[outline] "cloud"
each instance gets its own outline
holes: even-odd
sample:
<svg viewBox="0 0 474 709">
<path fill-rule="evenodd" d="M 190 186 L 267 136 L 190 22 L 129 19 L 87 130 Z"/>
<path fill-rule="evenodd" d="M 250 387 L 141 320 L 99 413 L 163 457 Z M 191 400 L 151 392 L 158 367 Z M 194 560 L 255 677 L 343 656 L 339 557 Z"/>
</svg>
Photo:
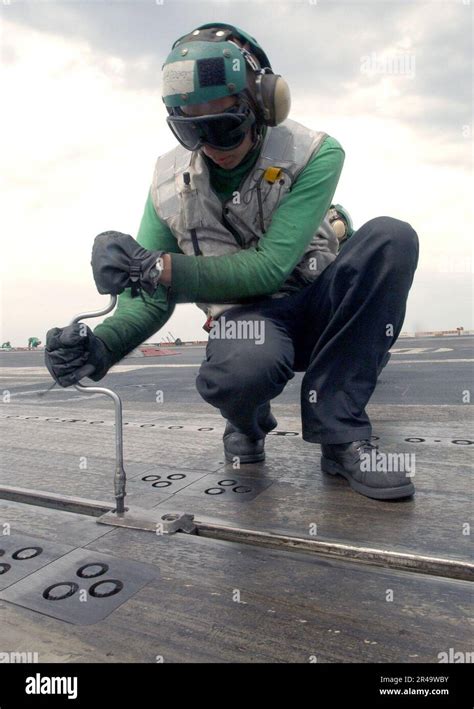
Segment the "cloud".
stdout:
<svg viewBox="0 0 474 709">
<path fill-rule="evenodd" d="M 267 52 L 276 70 L 288 79 L 296 101 L 308 94 L 320 103 L 330 102 L 334 113 L 358 113 L 367 111 L 403 122 L 435 138 L 441 136 L 462 145 L 462 127 L 471 121 L 471 67 L 468 60 L 472 53 L 469 6 L 458 2 L 419 2 L 312 3 L 308 0 L 290 0 L 250 2 L 194 2 L 163 0 L 162 4 L 155 2 L 14 3 L 3 11 L 14 22 L 68 40 L 81 41 L 94 53 L 98 67 L 113 80 L 132 90 L 159 91 L 161 84 L 161 66 L 176 38 L 196 26 L 214 19 L 241 25 L 260 42 Z M 363 72 L 362 67 L 364 57 L 375 56 L 388 62 L 403 56 L 414 66 L 414 75 L 410 77 L 403 73 Z M 452 150 L 454 160 L 463 160 L 463 150 Z M 7 46 L 6 53 L 13 51 Z"/>
<path fill-rule="evenodd" d="M 3 130 L 0 136 L 4 172 L 2 226 L 7 245 L 2 254 L 5 272 L 4 337 L 15 341 L 65 322 L 78 311 L 103 305 L 93 286 L 89 262 L 92 240 L 98 232 L 111 228 L 136 235 L 156 157 L 174 146 L 159 93 L 161 65 L 174 39 L 184 32 L 213 18 L 241 24 L 262 43 L 276 69 L 291 81 L 293 96 L 292 118 L 336 137 L 346 150 L 346 161 L 335 198 L 349 209 L 357 227 L 374 216 L 386 213 L 412 223 L 421 241 L 419 272 L 409 301 L 408 313 L 425 309 L 422 318 L 427 330 L 452 316 L 433 295 L 447 292 L 439 285 L 447 274 L 453 303 L 465 309 L 471 292 L 464 277 L 472 250 L 472 221 L 469 170 L 471 162 L 469 133 L 461 131 L 467 114 L 469 73 L 466 7 L 460 4 L 372 3 L 366 5 L 263 2 L 236 3 L 165 3 L 161 6 L 153 3 L 16 3 L 2 8 L 4 39 L 2 46 Z M 361 72 L 361 59 L 374 53 L 379 57 L 393 57 L 398 51 L 415 54 L 414 78 L 395 74 Z M 180 307 L 168 327 L 177 337 L 201 338 L 202 315 L 192 306 Z M 431 298 L 417 296 L 417 279 L 434 271 L 438 278 L 423 280 L 423 295 L 430 281 L 437 284 Z M 462 316 L 465 327 L 472 326 L 472 316 Z"/>
</svg>

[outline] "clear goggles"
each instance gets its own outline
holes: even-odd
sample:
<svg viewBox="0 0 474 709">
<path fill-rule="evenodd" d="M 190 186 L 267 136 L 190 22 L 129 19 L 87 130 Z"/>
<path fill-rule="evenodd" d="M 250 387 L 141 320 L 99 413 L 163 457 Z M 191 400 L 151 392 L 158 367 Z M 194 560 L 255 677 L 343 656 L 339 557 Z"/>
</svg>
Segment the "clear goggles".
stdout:
<svg viewBox="0 0 474 709">
<path fill-rule="evenodd" d="M 241 102 L 221 113 L 198 116 L 185 115 L 179 107 L 171 109 L 172 113 L 167 118 L 167 122 L 178 141 L 186 148 L 191 151 L 197 150 L 205 144 L 213 148 L 225 151 L 237 148 L 243 141 L 249 127 L 255 123 L 255 115 L 248 105 Z"/>
</svg>

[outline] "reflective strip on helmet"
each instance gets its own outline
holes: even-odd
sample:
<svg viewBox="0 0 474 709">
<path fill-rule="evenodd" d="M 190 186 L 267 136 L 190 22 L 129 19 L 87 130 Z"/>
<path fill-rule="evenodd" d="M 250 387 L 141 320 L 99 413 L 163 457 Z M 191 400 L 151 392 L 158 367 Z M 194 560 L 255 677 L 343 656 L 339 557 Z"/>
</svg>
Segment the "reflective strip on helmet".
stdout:
<svg viewBox="0 0 474 709">
<path fill-rule="evenodd" d="M 194 72 L 196 60 L 182 60 L 165 65 L 163 72 L 163 87 L 162 92 L 164 96 L 188 93 L 193 92 L 195 87 L 194 80 Z"/>
</svg>

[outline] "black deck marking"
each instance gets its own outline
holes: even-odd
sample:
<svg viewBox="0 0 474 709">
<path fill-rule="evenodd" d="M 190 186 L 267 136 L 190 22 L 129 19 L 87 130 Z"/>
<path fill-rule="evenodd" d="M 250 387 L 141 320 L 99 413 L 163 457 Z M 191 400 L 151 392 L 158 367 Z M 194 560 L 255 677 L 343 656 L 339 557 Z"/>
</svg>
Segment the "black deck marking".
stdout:
<svg viewBox="0 0 474 709">
<path fill-rule="evenodd" d="M 232 490 L 234 493 L 245 494 L 250 493 L 252 492 L 252 488 L 244 485 L 238 485 L 234 487 L 233 486 Z"/>
<path fill-rule="evenodd" d="M 119 558 L 86 549 L 77 549 L 70 552 L 12 585 L 0 593 L 0 599 L 73 624 L 82 625 L 91 625 L 104 619 L 144 586 L 159 575 L 158 568 L 147 564 Z M 81 576 L 88 567 L 101 569 L 102 573 L 89 577 Z"/>
<path fill-rule="evenodd" d="M 175 494 L 208 474 L 205 470 L 200 471 L 188 469 L 182 471 L 164 468 L 154 468 L 148 469 L 145 474 L 142 472 L 130 478 L 127 484 L 127 502 L 137 506 L 148 507 L 152 507 L 161 502 L 167 497 Z"/>
<path fill-rule="evenodd" d="M 61 582 L 53 584 L 47 588 L 43 592 L 43 599 L 50 601 L 54 601 L 63 600 L 75 594 L 79 589 L 79 585 L 75 582 Z"/>
<path fill-rule="evenodd" d="M 27 560 L 34 558 L 39 555 L 43 552 L 43 548 L 38 546 L 27 547 L 21 548 L 12 553 L 12 559 L 20 561 Z"/>
<path fill-rule="evenodd" d="M 94 564 L 87 564 L 79 568 L 76 573 L 78 577 L 83 578 L 96 578 L 106 573 L 109 569 L 108 565 L 104 563 L 96 563 Z"/>
<path fill-rule="evenodd" d="M 74 547 L 25 535 L 11 533 L 13 534 L 0 536 L 0 555 L 1 559 L 0 570 L 0 590 L 9 587 L 25 577 L 35 572 L 39 569 L 71 551 Z"/>
<path fill-rule="evenodd" d="M 104 598 L 112 596 L 122 591 L 124 586 L 123 582 L 117 579 L 105 579 L 95 583 L 91 586 L 89 590 L 89 594 L 97 598 Z"/>
<path fill-rule="evenodd" d="M 114 427 L 114 420 L 97 420 L 36 416 L 29 416 L 21 414 L 0 414 L 0 419 L 9 419 L 21 421 L 28 420 L 39 422 L 67 423 L 91 425 L 92 424 L 110 427 Z M 180 431 L 206 433 L 213 432 L 220 433 L 223 431 L 216 427 L 207 427 L 188 425 L 176 425 L 158 424 L 146 422 L 140 422 L 124 421 L 123 426 L 143 429 L 150 428 L 163 429 L 167 431 Z M 272 430 L 266 435 L 270 436 L 283 437 L 283 436 L 294 437 L 301 437 L 301 433 L 297 431 Z M 410 437 L 402 439 L 406 442 L 417 443 L 443 442 L 438 439 Z M 446 443 L 457 445 L 474 445 L 474 440 L 470 439 L 447 439 Z M 381 440 L 379 436 L 371 436 L 371 440 Z M 390 443 L 394 437 L 390 434 Z"/>
<path fill-rule="evenodd" d="M 217 501 L 216 504 L 231 503 L 236 502 L 240 503 L 252 500 L 269 487 L 273 482 L 269 480 L 264 480 L 243 475 L 239 471 L 236 475 L 232 473 L 232 477 L 227 477 L 221 472 L 218 477 L 214 474 L 209 474 L 176 493 L 177 498 L 192 496 L 194 497 L 199 496 L 215 497 Z"/>
<path fill-rule="evenodd" d="M 207 489 L 204 492 L 209 495 L 217 495 L 224 494 L 225 492 L 224 488 L 212 487 Z"/>
</svg>

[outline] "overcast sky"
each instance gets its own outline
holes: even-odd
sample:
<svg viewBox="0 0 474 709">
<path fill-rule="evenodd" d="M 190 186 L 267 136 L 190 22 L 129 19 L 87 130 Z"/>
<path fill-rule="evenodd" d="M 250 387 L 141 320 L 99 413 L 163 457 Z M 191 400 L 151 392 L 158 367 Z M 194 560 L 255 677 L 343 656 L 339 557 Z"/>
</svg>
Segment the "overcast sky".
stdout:
<svg viewBox="0 0 474 709">
<path fill-rule="evenodd" d="M 90 249 L 95 235 L 109 228 L 136 235 L 157 156 L 176 145 L 166 123 L 160 93 L 162 64 L 176 38 L 200 24 L 212 21 L 235 23 L 257 38 L 268 54 L 274 70 L 286 77 L 292 90 L 292 119 L 335 136 L 346 150 L 346 162 L 334 199 L 350 211 L 356 228 L 375 216 L 388 215 L 410 222 L 420 237 L 420 260 L 405 319 L 404 331 L 473 327 L 472 306 L 472 5 L 468 2 L 332 2 L 297 0 L 118 2 L 4 2 L 0 7 L 2 23 L 2 169 L 3 298 L 1 339 L 23 346 L 32 334 L 44 339 L 47 328 L 66 325 L 77 312 L 103 307 L 105 298 L 97 295 L 90 268 Z M 164 330 L 186 339 L 203 339 L 203 314 L 194 305 L 179 306 Z"/>
</svg>

